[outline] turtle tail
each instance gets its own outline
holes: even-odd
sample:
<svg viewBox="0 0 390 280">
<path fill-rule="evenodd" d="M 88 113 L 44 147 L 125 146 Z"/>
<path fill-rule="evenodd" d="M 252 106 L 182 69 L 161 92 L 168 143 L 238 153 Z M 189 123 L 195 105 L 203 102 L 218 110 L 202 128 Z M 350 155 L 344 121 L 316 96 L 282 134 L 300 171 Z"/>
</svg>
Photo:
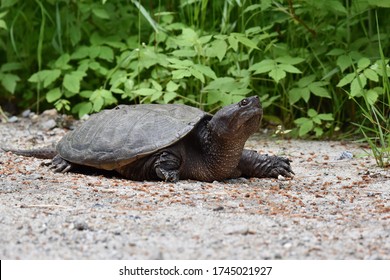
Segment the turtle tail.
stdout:
<svg viewBox="0 0 390 280">
<path fill-rule="evenodd" d="M 41 159 L 50 159 L 54 158 L 57 154 L 57 151 L 53 148 L 48 148 L 50 147 L 36 149 L 28 150 L 14 149 L 2 147 L 3 148 L 0 148 L 6 152 L 10 152 L 14 154 L 29 157 L 33 157 Z"/>
</svg>

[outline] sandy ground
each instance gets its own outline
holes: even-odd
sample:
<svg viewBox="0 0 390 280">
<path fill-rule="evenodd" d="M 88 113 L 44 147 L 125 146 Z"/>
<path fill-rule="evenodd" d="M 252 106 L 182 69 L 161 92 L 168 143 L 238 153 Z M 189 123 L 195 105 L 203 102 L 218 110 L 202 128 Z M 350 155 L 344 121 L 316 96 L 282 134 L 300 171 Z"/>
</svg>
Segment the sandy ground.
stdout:
<svg viewBox="0 0 390 280">
<path fill-rule="evenodd" d="M 287 156 L 294 160 L 292 165 L 296 175 L 293 179 L 286 180 L 266 179 L 239 179 L 210 183 L 190 181 L 181 181 L 175 184 L 159 182 L 135 182 L 116 177 L 93 174 L 56 174 L 42 163 L 47 161 L 0 152 L 0 259 L 390 259 L 390 170 L 375 167 L 375 161 L 366 155 L 362 147 L 352 143 L 299 141 L 290 141 L 256 135 L 248 141 L 247 146 L 260 152 Z M 28 118 L 20 118 L 16 123 L 0 123 L 0 146 L 27 148 L 52 145 L 67 131 L 59 128 L 49 129 L 48 120 L 40 119 L 34 122 Z M 353 153 L 353 159 L 336 160 L 345 150 Z"/>
</svg>

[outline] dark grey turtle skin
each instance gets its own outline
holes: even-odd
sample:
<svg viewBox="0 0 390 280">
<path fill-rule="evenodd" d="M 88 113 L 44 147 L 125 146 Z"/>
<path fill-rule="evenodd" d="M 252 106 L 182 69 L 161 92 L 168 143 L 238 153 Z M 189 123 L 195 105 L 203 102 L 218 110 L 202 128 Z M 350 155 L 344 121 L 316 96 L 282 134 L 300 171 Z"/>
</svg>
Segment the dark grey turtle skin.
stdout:
<svg viewBox="0 0 390 280">
<path fill-rule="evenodd" d="M 154 104 L 144 105 L 120 105 L 113 109 L 103 111 L 93 115 L 77 129 L 68 133 L 61 139 L 56 148 L 57 155 L 52 159 L 52 168 L 58 172 L 66 172 L 75 167 L 89 166 L 97 169 L 114 170 L 129 179 L 138 181 L 147 180 L 161 180 L 175 182 L 181 179 L 189 179 L 209 182 L 240 177 L 277 177 L 281 175 L 289 178 L 294 174 L 291 168 L 289 159 L 283 157 L 263 155 L 259 154 L 255 151 L 244 149 L 245 142 L 259 127 L 263 112 L 258 96 L 253 96 L 242 100 L 238 103 L 224 107 L 213 116 L 190 106 L 173 104 L 163 105 Z"/>
</svg>

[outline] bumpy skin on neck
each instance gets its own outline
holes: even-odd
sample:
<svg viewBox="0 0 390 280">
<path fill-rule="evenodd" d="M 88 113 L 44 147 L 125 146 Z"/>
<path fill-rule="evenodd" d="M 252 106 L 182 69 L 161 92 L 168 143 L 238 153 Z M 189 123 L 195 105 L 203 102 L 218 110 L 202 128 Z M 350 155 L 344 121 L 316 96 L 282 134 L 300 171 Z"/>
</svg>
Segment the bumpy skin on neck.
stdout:
<svg viewBox="0 0 390 280">
<path fill-rule="evenodd" d="M 201 123 L 192 133 L 185 138 L 182 144 L 184 156 L 182 165 L 180 169 L 180 179 L 192 179 L 204 181 L 210 181 L 221 180 L 232 177 L 232 171 L 234 171 L 238 165 L 246 139 L 236 139 L 232 136 L 232 141 L 220 141 L 210 128 L 209 123 Z"/>
</svg>

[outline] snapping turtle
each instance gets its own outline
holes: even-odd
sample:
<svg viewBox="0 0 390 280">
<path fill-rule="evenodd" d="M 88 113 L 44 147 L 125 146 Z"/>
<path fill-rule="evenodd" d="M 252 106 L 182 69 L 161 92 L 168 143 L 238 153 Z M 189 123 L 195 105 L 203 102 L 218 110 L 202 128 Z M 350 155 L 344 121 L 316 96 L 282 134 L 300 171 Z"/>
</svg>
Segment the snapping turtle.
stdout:
<svg viewBox="0 0 390 280">
<path fill-rule="evenodd" d="M 248 138 L 258 129 L 262 116 L 262 107 L 257 96 L 242 99 L 239 103 L 224 107 L 213 116 L 190 106 L 173 104 L 163 105 L 152 104 L 146 105 L 120 105 L 113 109 L 103 111 L 92 116 L 78 128 L 65 135 L 58 144 L 54 153 L 48 153 L 48 157 L 55 155 L 52 161 L 52 168 L 58 172 L 65 172 L 77 166 L 88 166 L 100 169 L 117 171 L 125 177 L 134 180 L 161 180 L 175 182 L 181 179 L 191 179 L 203 181 L 212 181 L 240 177 L 276 177 L 280 175 L 289 177 L 294 174 L 291 168 L 289 159 L 283 157 L 263 155 L 251 150 L 244 149 L 244 145 Z M 10 150 L 15 153 L 28 156 L 45 157 L 45 152 L 16 150 Z"/>
</svg>

